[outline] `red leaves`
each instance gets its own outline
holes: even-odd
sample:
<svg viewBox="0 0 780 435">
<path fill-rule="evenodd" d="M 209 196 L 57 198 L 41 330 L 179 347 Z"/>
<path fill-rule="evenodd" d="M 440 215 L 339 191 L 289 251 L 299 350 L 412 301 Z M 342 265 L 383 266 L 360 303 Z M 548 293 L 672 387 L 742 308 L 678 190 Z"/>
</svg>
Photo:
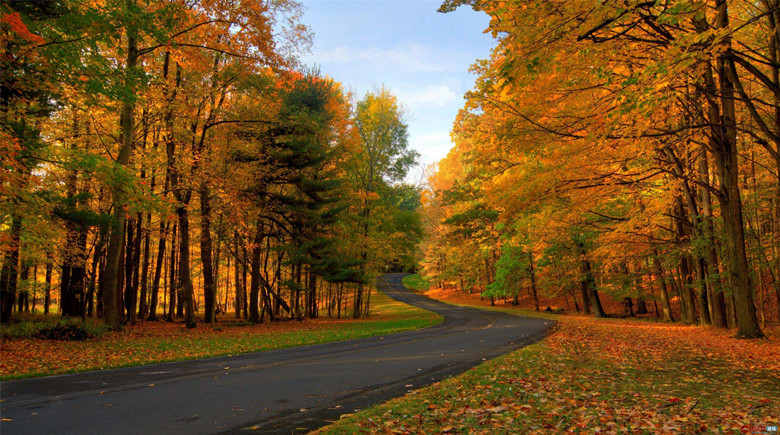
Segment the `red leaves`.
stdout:
<svg viewBox="0 0 780 435">
<path fill-rule="evenodd" d="M 44 39 L 41 37 L 29 31 L 28 27 L 23 22 L 19 13 L 15 12 L 3 13 L 0 16 L 0 23 L 4 23 L 8 25 L 11 31 L 15 33 L 24 40 L 29 43 L 38 45 L 44 43 Z"/>
</svg>

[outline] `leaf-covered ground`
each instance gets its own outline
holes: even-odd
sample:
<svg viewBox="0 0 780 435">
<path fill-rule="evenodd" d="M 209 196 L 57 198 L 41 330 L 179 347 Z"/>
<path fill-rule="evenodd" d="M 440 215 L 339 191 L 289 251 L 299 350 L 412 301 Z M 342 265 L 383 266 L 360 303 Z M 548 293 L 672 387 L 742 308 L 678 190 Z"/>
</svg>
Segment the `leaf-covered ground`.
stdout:
<svg viewBox="0 0 780 435">
<path fill-rule="evenodd" d="M 731 337 L 731 332 L 712 328 L 654 323 L 623 319 L 597 319 L 573 316 L 561 316 L 554 333 L 544 341 L 488 362 L 466 373 L 341 420 L 336 425 L 323 429 L 322 433 L 540 433 L 618 433 L 622 434 L 743 433 L 743 428 L 753 433 L 780 422 L 780 330 L 770 327 L 768 340 L 739 340 Z"/>
<path fill-rule="evenodd" d="M 29 338 L 3 339 L 0 343 L 0 379 L 6 379 L 77 372 L 102 369 L 252 352 L 381 335 L 429 326 L 442 321 L 440 316 L 393 300 L 381 294 L 372 295 L 373 315 L 367 319 L 317 319 L 300 321 L 288 321 L 253 325 L 225 318 L 214 328 L 203 323 L 188 331 L 182 323 L 156 322 L 142 322 L 118 332 L 110 332 L 99 338 L 82 341 L 60 341 Z"/>
</svg>

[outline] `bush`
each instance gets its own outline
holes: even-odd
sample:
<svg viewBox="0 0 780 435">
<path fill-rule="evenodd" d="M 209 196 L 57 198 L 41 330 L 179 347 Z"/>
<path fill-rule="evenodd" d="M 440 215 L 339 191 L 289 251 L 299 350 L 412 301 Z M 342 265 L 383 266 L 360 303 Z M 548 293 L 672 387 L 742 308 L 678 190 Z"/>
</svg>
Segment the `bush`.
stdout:
<svg viewBox="0 0 780 435">
<path fill-rule="evenodd" d="M 7 325 L 2 325 L 0 328 L 2 339 L 13 338 L 33 338 L 40 328 L 41 322 L 25 320 L 20 322 L 14 323 Z"/>
<path fill-rule="evenodd" d="M 103 325 L 97 325 L 75 319 L 66 319 L 39 321 L 24 321 L 11 325 L 2 327 L 2 338 L 33 338 L 50 340 L 77 341 L 100 337 L 108 329 Z"/>
</svg>

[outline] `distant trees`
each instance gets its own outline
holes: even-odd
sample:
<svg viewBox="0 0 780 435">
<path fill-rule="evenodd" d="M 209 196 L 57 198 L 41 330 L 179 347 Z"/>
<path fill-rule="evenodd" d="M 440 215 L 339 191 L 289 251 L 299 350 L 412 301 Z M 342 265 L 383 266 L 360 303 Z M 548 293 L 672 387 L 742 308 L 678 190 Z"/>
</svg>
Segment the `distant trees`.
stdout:
<svg viewBox="0 0 780 435">
<path fill-rule="evenodd" d="M 369 256 L 377 254 L 383 249 L 380 244 L 386 244 L 387 240 L 381 240 L 379 245 L 370 243 L 370 237 L 375 231 L 379 217 L 387 219 L 378 208 L 385 208 L 390 204 L 386 201 L 391 188 L 391 184 L 403 180 L 409 169 L 416 161 L 418 154 L 408 148 L 408 134 L 403 111 L 394 95 L 384 88 L 368 92 L 357 104 L 355 116 L 355 125 L 359 139 L 358 146 L 353 158 L 349 162 L 351 181 L 360 199 L 358 214 L 360 218 L 360 258 L 363 265 L 361 273 L 368 276 L 374 276 L 377 270 L 370 270 L 365 267 L 369 264 Z M 359 317 L 364 309 L 364 293 L 362 285 L 357 291 L 353 307 L 353 317 Z M 375 213 L 380 211 L 380 217 Z"/>
<path fill-rule="evenodd" d="M 412 238 L 420 236 L 415 212 L 420 192 L 399 185 L 415 156 L 408 150 L 402 112 L 391 93 L 383 88 L 355 104 L 338 83 L 312 71 L 295 71 L 295 53 L 310 40 L 308 30 L 297 21 L 300 6 L 294 1 L 224 3 L 111 1 L 91 2 L 5 2 L 0 9 L 3 73 L 0 85 L 0 233 L 2 321 L 8 322 L 43 298 L 46 312 L 57 307 L 65 317 L 98 316 L 113 328 L 142 319 L 183 319 L 187 327 L 195 327 L 198 320 L 214 323 L 217 313 L 229 311 L 255 322 L 286 317 L 358 316 L 368 312 L 368 284 L 387 264 L 403 262 Z M 381 256 L 372 252 L 382 245 Z"/>
</svg>

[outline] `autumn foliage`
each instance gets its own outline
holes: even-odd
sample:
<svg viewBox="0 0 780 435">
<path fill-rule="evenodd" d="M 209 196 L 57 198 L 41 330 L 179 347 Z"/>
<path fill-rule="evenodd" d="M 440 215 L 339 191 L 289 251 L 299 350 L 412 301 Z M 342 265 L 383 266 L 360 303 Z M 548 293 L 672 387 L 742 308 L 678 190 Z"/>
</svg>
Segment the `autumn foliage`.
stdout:
<svg viewBox="0 0 780 435">
<path fill-rule="evenodd" d="M 632 305 L 627 315 L 646 312 L 648 305 L 657 304 L 664 320 L 732 328 L 742 337 L 760 337 L 764 328 L 780 320 L 780 101 L 777 2 L 675 1 L 654 2 L 450 0 L 441 5 L 444 12 L 466 4 L 491 16 L 490 31 L 497 43 L 489 58 L 475 63 L 478 80 L 453 126 L 454 149 L 438 165 L 425 198 L 427 238 L 423 245 L 424 275 L 438 286 L 481 292 L 486 298 L 549 297 L 567 296 L 573 308 L 600 317 L 606 314 L 601 303 L 604 296 Z"/>
<path fill-rule="evenodd" d="M 299 63 L 298 56 L 311 44 L 311 31 L 300 22 L 302 6 L 294 1 L 107 1 L 5 2 L 0 8 L 0 59 L 3 69 L 0 108 L 0 287 L 3 323 L 24 319 L 29 312 L 57 313 L 69 318 L 100 318 L 113 329 L 142 320 L 182 319 L 189 329 L 227 312 L 255 323 L 286 318 L 359 317 L 369 314 L 373 279 L 390 266 L 399 269 L 412 267 L 411 249 L 420 231 L 415 212 L 420 192 L 401 183 L 417 154 L 408 148 L 404 113 L 393 94 L 385 89 L 368 92 L 360 101 L 334 80 Z M 389 141 L 380 131 L 390 125 L 394 133 Z"/>
</svg>

